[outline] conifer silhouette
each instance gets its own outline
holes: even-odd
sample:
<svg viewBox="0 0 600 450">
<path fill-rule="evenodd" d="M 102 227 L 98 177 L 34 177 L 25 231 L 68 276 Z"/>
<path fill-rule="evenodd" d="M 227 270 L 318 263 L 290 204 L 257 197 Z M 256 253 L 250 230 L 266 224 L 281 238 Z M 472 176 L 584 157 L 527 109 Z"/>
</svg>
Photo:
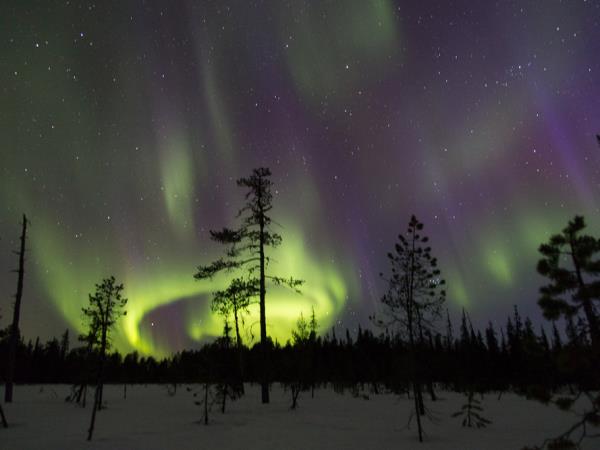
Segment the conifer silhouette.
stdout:
<svg viewBox="0 0 600 450">
<path fill-rule="evenodd" d="M 224 228 L 219 231 L 210 231 L 211 239 L 226 246 L 226 256 L 217 260 L 206 266 L 199 266 L 194 278 L 199 279 L 210 279 L 220 271 L 235 271 L 246 270 L 249 282 L 254 286 L 258 286 L 260 317 L 260 345 L 262 357 L 261 398 L 263 403 L 269 403 L 269 360 L 268 353 L 270 344 L 267 336 L 266 313 L 266 284 L 268 280 L 273 284 L 287 286 L 297 290 L 303 281 L 291 277 L 285 278 L 267 274 L 267 268 L 270 258 L 266 252 L 267 249 L 279 246 L 282 242 L 282 236 L 271 230 L 272 220 L 269 214 L 273 207 L 271 172 L 268 168 L 258 168 L 253 170 L 252 174 L 248 177 L 237 180 L 237 185 L 247 189 L 245 197 L 246 204 L 238 211 L 238 216 L 241 220 L 241 224 L 237 229 Z"/>
</svg>

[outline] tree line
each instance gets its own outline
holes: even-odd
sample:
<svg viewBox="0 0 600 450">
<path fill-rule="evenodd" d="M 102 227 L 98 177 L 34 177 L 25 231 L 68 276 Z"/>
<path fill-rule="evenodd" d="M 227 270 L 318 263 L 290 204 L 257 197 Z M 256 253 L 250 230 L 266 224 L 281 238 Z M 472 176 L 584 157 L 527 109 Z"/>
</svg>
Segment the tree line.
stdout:
<svg viewBox="0 0 600 450">
<path fill-rule="evenodd" d="M 563 331 L 555 323 L 547 332 L 545 328 L 535 330 L 530 318 L 522 318 L 516 307 L 503 326 L 496 328 L 491 322 L 483 329 L 475 328 L 464 310 L 458 325 L 446 320 L 445 333 L 427 334 L 418 352 L 426 368 L 425 377 L 441 387 L 462 392 L 474 379 L 481 392 L 516 390 L 523 392 L 541 386 L 554 390 L 569 384 L 598 383 L 582 366 L 565 365 L 565 355 L 584 354 L 590 350 L 591 342 L 581 334 L 577 323 L 568 320 Z M 388 390 L 403 392 L 410 388 L 410 378 L 407 370 L 411 356 L 410 346 L 400 334 L 385 330 L 378 333 L 369 328 L 364 329 L 359 326 L 357 331 L 335 328 L 321 336 L 301 325 L 290 331 L 298 336 L 283 344 L 269 341 L 269 351 L 272 364 L 271 382 L 292 382 L 296 374 L 303 374 L 304 381 L 341 390 L 367 390 L 375 394 Z M 205 378 L 200 367 L 207 362 L 228 366 L 230 373 L 237 370 L 237 349 L 234 338 L 230 334 L 196 350 L 182 351 L 163 359 L 139 355 L 136 351 L 125 355 L 114 350 L 105 356 L 103 378 L 106 383 L 121 384 L 157 383 L 174 384 L 203 382 Z M 17 368 L 14 381 L 25 384 L 82 383 L 82 374 L 90 373 L 98 364 L 102 350 L 78 346 L 72 349 L 70 336 L 67 329 L 60 339 L 54 338 L 46 342 L 21 340 L 17 348 Z M 242 350 L 245 364 L 243 381 L 261 383 L 261 357 L 259 344 L 249 347 L 244 344 Z M 0 342 L 0 358 L 7 358 L 9 343 L 5 331 Z M 229 349 L 223 349 L 222 339 L 229 342 Z M 220 362 L 222 358 L 232 360 L 226 364 Z M 3 365 L 1 375 L 4 380 L 5 370 Z M 310 357 L 304 355 L 309 347 Z"/>
</svg>

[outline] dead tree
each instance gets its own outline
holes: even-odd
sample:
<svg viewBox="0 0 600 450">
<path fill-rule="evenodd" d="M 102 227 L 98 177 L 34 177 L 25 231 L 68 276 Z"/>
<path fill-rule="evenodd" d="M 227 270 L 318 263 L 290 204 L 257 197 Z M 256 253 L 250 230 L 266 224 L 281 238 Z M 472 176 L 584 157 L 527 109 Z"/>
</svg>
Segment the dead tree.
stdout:
<svg viewBox="0 0 600 450">
<path fill-rule="evenodd" d="M 19 267 L 16 271 L 18 274 L 17 291 L 15 296 L 15 300 L 13 314 L 13 321 L 10 330 L 8 355 L 7 372 L 5 388 L 5 402 L 10 403 L 13 399 L 13 388 L 16 359 L 16 354 L 17 348 L 20 338 L 19 326 L 21 302 L 23 291 L 25 252 L 26 234 L 28 221 L 25 214 L 23 214 L 22 223 L 22 231 L 20 239 L 20 248 L 19 252 L 14 252 L 19 255 Z"/>
</svg>

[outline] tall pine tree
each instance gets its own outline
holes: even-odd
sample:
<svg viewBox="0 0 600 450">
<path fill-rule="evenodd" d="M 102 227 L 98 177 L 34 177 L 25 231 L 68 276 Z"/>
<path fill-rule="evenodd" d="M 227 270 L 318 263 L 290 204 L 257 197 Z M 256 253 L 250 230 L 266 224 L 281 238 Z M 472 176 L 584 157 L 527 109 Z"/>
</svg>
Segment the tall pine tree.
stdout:
<svg viewBox="0 0 600 450">
<path fill-rule="evenodd" d="M 297 290 L 303 282 L 297 279 L 274 276 L 267 273 L 268 264 L 270 260 L 266 249 L 278 247 L 282 242 L 282 236 L 271 230 L 272 220 L 270 215 L 273 205 L 271 173 L 268 168 L 256 168 L 249 177 L 237 179 L 237 185 L 246 189 L 245 204 L 238 212 L 238 216 L 241 220 L 241 225 L 237 229 L 224 228 L 219 231 L 210 231 L 211 239 L 227 247 L 225 257 L 220 258 L 208 265 L 199 267 L 194 277 L 198 279 L 210 279 L 218 273 L 224 271 L 247 271 L 249 282 L 258 287 L 260 314 L 260 345 L 262 356 L 261 373 L 261 398 L 263 403 L 269 403 L 269 358 L 268 354 L 269 344 L 267 336 L 266 313 L 266 286 L 268 281 L 277 285 L 284 285 Z"/>
</svg>

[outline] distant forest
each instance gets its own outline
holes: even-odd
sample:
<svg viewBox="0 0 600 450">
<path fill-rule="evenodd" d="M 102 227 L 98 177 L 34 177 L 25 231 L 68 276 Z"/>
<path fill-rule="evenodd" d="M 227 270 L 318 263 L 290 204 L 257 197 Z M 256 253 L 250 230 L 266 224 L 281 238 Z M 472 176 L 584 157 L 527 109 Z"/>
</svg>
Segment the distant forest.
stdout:
<svg viewBox="0 0 600 450">
<path fill-rule="evenodd" d="M 592 344 L 581 331 L 581 325 L 569 319 L 563 334 L 554 323 L 548 334 L 544 328 L 536 332 L 529 318 L 522 319 L 515 305 L 513 316 L 507 317 L 505 327 L 496 330 L 491 323 L 483 330 L 474 329 L 465 311 L 459 326 L 455 327 L 447 319 L 444 333 L 428 334 L 417 354 L 424 369 L 424 379 L 446 389 L 461 391 L 474 382 L 477 392 L 516 390 L 525 394 L 539 388 L 554 390 L 569 384 L 600 388 L 598 377 L 585 363 Z M 409 386 L 409 350 L 401 335 L 385 330 L 376 335 L 369 329 L 358 328 L 358 333 L 353 335 L 347 329 L 339 337 L 334 330 L 322 336 L 294 339 L 284 345 L 270 343 L 271 381 L 287 384 L 300 382 L 309 386 L 332 386 L 335 390 L 376 394 L 388 390 L 400 393 L 406 392 Z M 124 356 L 115 351 L 107 357 L 104 377 L 107 383 L 180 383 L 217 382 L 235 371 L 238 355 L 232 337 L 226 336 L 193 351 L 182 351 L 168 358 L 157 360 L 151 356 L 143 357 L 134 352 Z M 16 383 L 81 383 L 97 364 L 98 355 L 82 347 L 71 348 L 71 340 L 67 329 L 60 339 L 55 338 L 43 344 L 39 339 L 19 342 L 15 378 Z M 260 382 L 260 357 L 258 344 L 250 348 L 243 346 L 244 382 Z M 5 361 L 8 355 L 8 334 L 4 331 L 0 345 L 0 360 Z M 2 380 L 5 375 L 5 366 L 2 366 Z"/>
</svg>

